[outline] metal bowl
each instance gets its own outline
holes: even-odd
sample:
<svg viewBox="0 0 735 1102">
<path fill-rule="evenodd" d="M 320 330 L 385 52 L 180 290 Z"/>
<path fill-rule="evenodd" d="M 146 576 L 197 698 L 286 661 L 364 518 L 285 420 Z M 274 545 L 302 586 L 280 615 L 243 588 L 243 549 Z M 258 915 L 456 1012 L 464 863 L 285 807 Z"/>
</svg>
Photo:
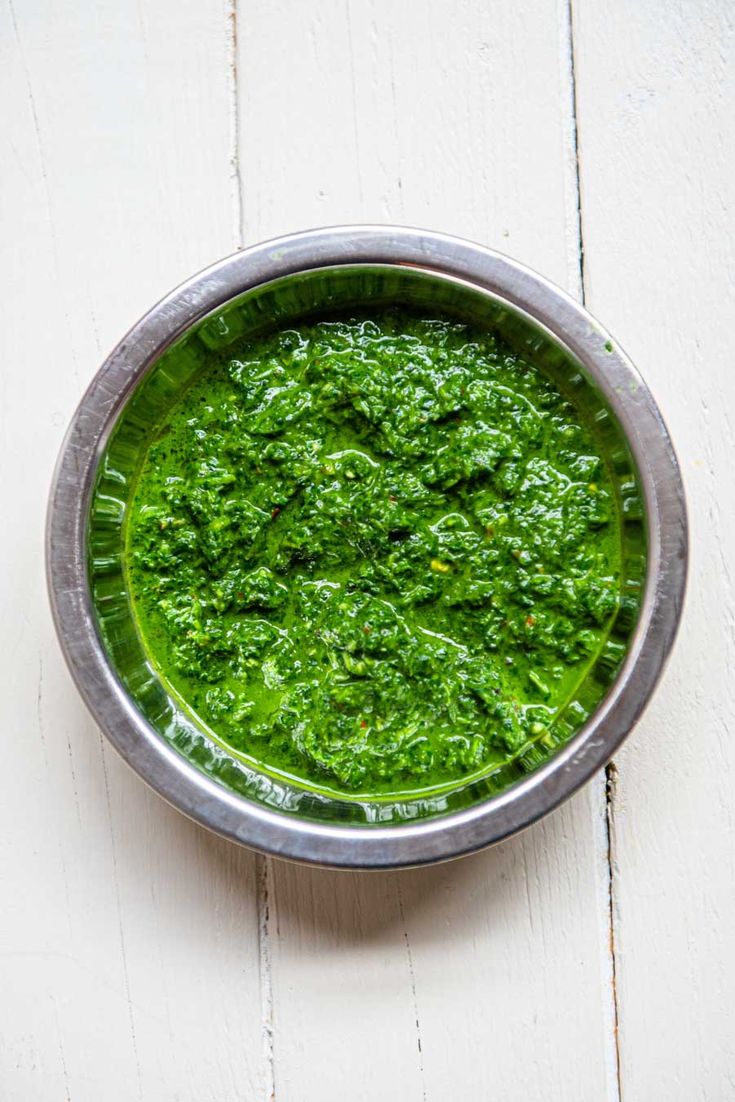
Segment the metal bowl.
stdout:
<svg viewBox="0 0 735 1102">
<path fill-rule="evenodd" d="M 106 360 L 81 401 L 62 447 L 52 486 L 47 529 L 47 574 L 54 621 L 69 668 L 90 711 L 114 746 L 141 777 L 174 806 L 217 833 L 270 854 L 315 864 L 359 868 L 401 867 L 439 861 L 480 849 L 518 832 L 559 805 L 608 761 L 639 717 L 657 682 L 677 629 L 685 587 L 687 552 L 687 523 L 681 476 L 665 425 L 646 385 L 614 341 L 575 300 L 524 266 L 491 250 L 445 235 L 387 226 L 349 226 L 301 233 L 257 245 L 213 265 L 164 298 L 127 335 Z M 501 793 L 442 814 L 402 822 L 353 824 L 318 816 L 233 790 L 180 752 L 140 704 L 103 639 L 93 597 L 89 560 L 90 508 L 108 443 L 132 398 L 171 347 L 203 322 L 224 332 L 242 303 L 266 315 L 278 301 L 278 321 L 290 314 L 271 293 L 272 288 L 295 288 L 300 311 L 340 304 L 340 288 L 359 277 L 363 286 L 380 287 L 383 302 L 403 295 L 407 287 L 415 300 L 442 301 L 456 312 L 487 317 L 511 335 L 521 333 L 552 358 L 562 357 L 597 400 L 600 420 L 608 420 L 623 441 L 636 480 L 639 522 L 645 541 L 637 619 L 631 625 L 626 654 L 605 696 L 576 734 L 543 765 Z"/>
</svg>

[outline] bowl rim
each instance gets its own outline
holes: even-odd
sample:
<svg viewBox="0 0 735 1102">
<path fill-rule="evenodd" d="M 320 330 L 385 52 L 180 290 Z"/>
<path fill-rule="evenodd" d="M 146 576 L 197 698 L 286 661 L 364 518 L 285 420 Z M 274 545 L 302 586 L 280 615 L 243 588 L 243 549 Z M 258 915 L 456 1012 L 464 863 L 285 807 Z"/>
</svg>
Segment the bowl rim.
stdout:
<svg viewBox="0 0 735 1102">
<path fill-rule="evenodd" d="M 52 481 L 46 529 L 46 571 L 52 614 L 66 663 L 91 714 L 121 756 L 160 795 L 191 818 L 224 837 L 269 854 L 311 864 L 348 868 L 396 868 L 432 863 L 478 850 L 515 834 L 554 809 L 605 765 L 639 718 L 656 685 L 676 635 L 686 586 L 688 535 L 683 483 L 673 447 L 656 402 L 636 369 L 607 331 L 572 297 L 539 274 L 499 252 L 453 236 L 417 229 L 383 225 L 346 225 L 295 233 L 254 245 L 211 265 L 173 290 L 136 323 L 105 360 L 83 396 L 65 435 Z M 648 546 L 646 581 L 639 617 L 623 665 L 603 700 L 577 734 L 544 764 L 510 788 L 471 807 L 433 818 L 391 826 L 326 824 L 269 809 L 222 786 L 181 755 L 149 725 L 117 677 L 98 634 L 87 570 L 87 519 L 98 463 L 118 416 L 141 376 L 184 331 L 234 298 L 272 280 L 314 269 L 358 264 L 420 268 L 434 276 L 457 279 L 506 302 L 546 330 L 579 360 L 619 420 L 638 470 L 645 509 Z"/>
</svg>

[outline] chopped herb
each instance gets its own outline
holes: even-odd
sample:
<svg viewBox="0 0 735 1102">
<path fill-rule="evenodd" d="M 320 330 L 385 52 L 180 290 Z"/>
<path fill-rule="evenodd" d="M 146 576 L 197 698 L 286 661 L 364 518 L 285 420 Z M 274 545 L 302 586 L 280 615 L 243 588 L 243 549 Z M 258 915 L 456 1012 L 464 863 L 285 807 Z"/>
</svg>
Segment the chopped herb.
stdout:
<svg viewBox="0 0 735 1102">
<path fill-rule="evenodd" d="M 413 790 L 456 781 L 513 760 L 530 769 L 554 749 L 549 728 L 604 644 L 620 591 L 620 530 L 608 469 L 591 432 L 553 382 L 531 363 L 518 359 L 494 334 L 476 332 L 459 323 L 387 312 L 368 319 L 318 321 L 216 351 L 202 373 L 171 410 L 147 450 L 128 518 L 128 575 L 136 613 L 147 648 L 172 684 L 222 742 L 270 767 L 354 794 Z"/>
</svg>

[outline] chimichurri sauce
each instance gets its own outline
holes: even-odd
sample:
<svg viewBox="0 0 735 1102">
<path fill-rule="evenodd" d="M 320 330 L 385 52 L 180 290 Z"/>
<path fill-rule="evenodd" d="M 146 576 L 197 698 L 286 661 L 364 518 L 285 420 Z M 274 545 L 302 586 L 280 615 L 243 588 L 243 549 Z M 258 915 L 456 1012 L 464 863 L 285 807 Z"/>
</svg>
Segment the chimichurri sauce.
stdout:
<svg viewBox="0 0 735 1102">
<path fill-rule="evenodd" d="M 169 412 L 146 451 L 126 523 L 128 583 L 145 648 L 165 679 L 204 726 L 229 749 L 311 785 L 356 795 L 423 791 L 498 769 L 536 747 L 552 747 L 552 726 L 602 648 L 620 599 L 620 533 L 610 476 L 592 434 L 550 378 L 509 351 L 497 337 L 456 323 L 390 311 L 363 318 L 317 321 L 212 352 L 209 364 Z"/>
</svg>

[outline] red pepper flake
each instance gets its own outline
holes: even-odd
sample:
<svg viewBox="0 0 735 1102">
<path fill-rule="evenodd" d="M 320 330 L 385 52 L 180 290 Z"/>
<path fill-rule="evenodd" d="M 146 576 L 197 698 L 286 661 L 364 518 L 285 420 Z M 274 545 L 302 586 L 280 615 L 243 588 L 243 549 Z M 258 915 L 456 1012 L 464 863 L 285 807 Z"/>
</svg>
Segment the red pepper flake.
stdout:
<svg viewBox="0 0 735 1102">
<path fill-rule="evenodd" d="M 526 622 L 525 620 L 527 626 L 532 627 L 535 623 L 535 618 L 533 615 L 529 615 L 528 617 L 527 615 Z"/>
<path fill-rule="evenodd" d="M 369 625 L 365 625 L 362 630 L 365 634 L 369 634 L 371 632 L 371 628 Z"/>
<path fill-rule="evenodd" d="M 272 519 L 274 519 L 278 516 L 281 511 L 280 507 L 275 507 L 272 511 L 271 515 Z"/>
<path fill-rule="evenodd" d="M 360 721 L 360 724 L 361 728 L 365 728 L 368 726 L 367 721 L 363 719 L 363 720 Z"/>
</svg>

